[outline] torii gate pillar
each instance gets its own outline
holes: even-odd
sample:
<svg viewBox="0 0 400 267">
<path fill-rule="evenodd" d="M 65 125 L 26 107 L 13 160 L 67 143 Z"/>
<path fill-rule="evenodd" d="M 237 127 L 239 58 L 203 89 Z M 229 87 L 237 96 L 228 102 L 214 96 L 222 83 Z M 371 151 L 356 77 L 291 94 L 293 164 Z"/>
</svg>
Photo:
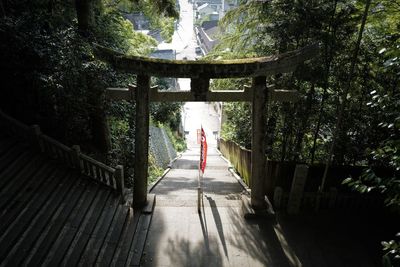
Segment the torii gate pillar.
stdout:
<svg viewBox="0 0 400 267">
<path fill-rule="evenodd" d="M 135 94 L 136 105 L 135 130 L 135 161 L 134 165 L 135 169 L 134 177 L 133 192 L 134 200 L 132 204 L 136 208 L 141 208 L 147 203 L 147 186 L 148 164 L 149 129 L 149 103 L 150 81 L 150 77 L 145 75 L 137 75 L 137 88 Z"/>
<path fill-rule="evenodd" d="M 267 105 L 268 101 L 268 96 L 265 76 L 261 76 L 253 78 L 252 83 L 252 137 L 251 170 L 251 182 L 250 186 L 251 190 L 251 204 L 254 209 L 266 209 L 267 207 L 264 195 L 264 189 L 265 161 L 265 129 Z"/>
<path fill-rule="evenodd" d="M 254 211 L 268 209 L 264 194 L 265 156 L 265 134 L 268 97 L 274 100 L 281 99 L 288 102 L 297 95 L 290 91 L 274 90 L 269 95 L 265 77 L 272 75 L 294 71 L 299 64 L 317 55 L 319 50 L 319 44 L 314 44 L 297 50 L 274 56 L 241 60 L 226 60 L 210 62 L 204 61 L 189 61 L 150 59 L 125 55 L 97 45 L 95 46 L 97 56 L 109 62 L 117 69 L 137 74 L 137 87 L 134 93 L 133 88 L 120 90 L 116 88 L 109 90 L 109 97 L 116 100 L 136 100 L 135 170 L 133 192 L 133 207 L 144 207 L 147 201 L 148 146 L 149 142 L 149 101 L 247 101 L 252 102 L 252 136 L 251 195 L 251 207 Z M 150 88 L 150 76 L 180 78 L 192 78 L 191 92 L 159 92 Z M 214 92 L 209 90 L 209 79 L 253 77 L 252 87 L 252 94 L 249 90 L 239 91 L 218 91 Z"/>
</svg>

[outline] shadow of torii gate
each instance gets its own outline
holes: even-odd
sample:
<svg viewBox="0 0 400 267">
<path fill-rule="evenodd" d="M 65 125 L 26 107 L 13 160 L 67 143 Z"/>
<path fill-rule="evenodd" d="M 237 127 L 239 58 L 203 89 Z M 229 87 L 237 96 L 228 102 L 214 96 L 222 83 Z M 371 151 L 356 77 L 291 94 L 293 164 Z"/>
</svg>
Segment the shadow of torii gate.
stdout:
<svg viewBox="0 0 400 267">
<path fill-rule="evenodd" d="M 127 56 L 97 45 L 96 52 L 99 57 L 110 63 L 118 70 L 131 72 L 137 75 L 137 84 L 128 88 L 108 88 L 107 93 L 108 99 L 136 101 L 135 161 L 134 166 L 135 170 L 133 192 L 133 207 L 139 208 L 145 205 L 147 201 L 148 157 L 149 135 L 149 102 L 180 102 L 199 101 L 203 102 L 218 101 L 226 102 L 233 101 L 247 101 L 252 103 L 252 143 L 251 166 L 251 206 L 255 209 L 266 209 L 265 194 L 263 184 L 263 172 L 265 168 L 264 137 L 267 108 L 268 101 L 294 101 L 298 98 L 297 91 L 291 90 L 277 90 L 267 86 L 266 77 L 274 74 L 291 72 L 301 63 L 315 56 L 318 51 L 318 45 L 314 44 L 291 52 L 268 57 L 213 61 L 193 61 L 171 60 Z M 178 92 L 158 91 L 157 87 L 150 87 L 150 76 L 180 78 L 191 78 L 191 91 Z M 209 91 L 210 79 L 227 78 L 242 78 L 244 77 L 252 77 L 252 86 L 241 91 L 236 90 L 226 91 Z"/>
</svg>

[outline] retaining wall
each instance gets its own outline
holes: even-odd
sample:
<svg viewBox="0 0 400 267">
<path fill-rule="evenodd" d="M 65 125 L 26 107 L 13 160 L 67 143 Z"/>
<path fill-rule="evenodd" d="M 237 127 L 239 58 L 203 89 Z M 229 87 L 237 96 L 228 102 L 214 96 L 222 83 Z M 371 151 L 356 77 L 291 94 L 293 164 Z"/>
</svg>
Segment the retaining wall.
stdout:
<svg viewBox="0 0 400 267">
<path fill-rule="evenodd" d="M 170 139 L 165 130 L 166 129 L 156 127 L 154 126 L 150 126 L 150 138 L 149 142 L 150 148 L 150 153 L 154 156 L 157 166 L 164 169 L 168 167 L 169 163 L 178 155 L 174 148 Z"/>
</svg>

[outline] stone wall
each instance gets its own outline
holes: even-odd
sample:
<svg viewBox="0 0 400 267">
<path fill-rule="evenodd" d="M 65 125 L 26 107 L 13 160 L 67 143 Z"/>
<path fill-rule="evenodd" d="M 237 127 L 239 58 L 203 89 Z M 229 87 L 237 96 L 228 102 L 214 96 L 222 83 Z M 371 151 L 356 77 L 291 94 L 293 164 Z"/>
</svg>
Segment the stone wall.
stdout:
<svg viewBox="0 0 400 267">
<path fill-rule="evenodd" d="M 168 167 L 169 163 L 177 156 L 176 152 L 169 137 L 164 129 L 152 126 L 150 126 L 150 138 L 149 142 L 150 148 L 150 153 L 154 156 L 157 166 L 164 169 Z"/>
</svg>

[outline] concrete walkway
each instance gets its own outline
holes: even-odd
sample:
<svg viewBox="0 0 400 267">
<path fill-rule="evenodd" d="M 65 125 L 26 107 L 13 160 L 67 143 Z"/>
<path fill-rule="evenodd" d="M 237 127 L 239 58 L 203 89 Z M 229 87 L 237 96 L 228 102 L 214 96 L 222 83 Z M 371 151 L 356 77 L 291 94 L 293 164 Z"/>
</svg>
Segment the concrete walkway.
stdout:
<svg viewBox="0 0 400 267">
<path fill-rule="evenodd" d="M 242 188 L 228 170 L 228 165 L 219 155 L 215 148 L 210 148 L 204 179 L 204 208 L 200 215 L 197 210 L 197 184 L 199 147 L 193 147 L 174 163 L 173 167 L 163 180 L 151 192 L 156 194 L 156 203 L 141 262 L 142 266 L 235 266 L 246 267 L 263 266 L 274 267 L 297 266 L 329 267 L 358 266 L 366 267 L 380 266 L 380 240 L 390 240 L 393 236 L 393 231 L 382 231 L 386 229 L 398 229 L 394 227 L 389 227 L 389 221 L 379 214 L 363 216 L 357 213 L 345 214 L 332 212 L 315 214 L 305 214 L 293 217 L 278 213 L 276 222 L 267 219 L 259 220 L 245 220 L 241 211 L 241 200 Z"/>
<path fill-rule="evenodd" d="M 142 265 L 147 266 L 282 266 L 290 266 L 286 256 L 279 243 L 271 224 L 265 223 L 261 228 L 260 224 L 245 221 L 241 212 L 241 203 L 240 199 L 243 189 L 237 181 L 228 170 L 228 165 L 219 155 L 215 148 L 210 148 L 204 179 L 204 209 L 200 215 L 197 210 L 197 183 L 199 153 L 197 147 L 184 153 L 182 157 L 176 161 L 168 175 L 151 191 L 157 195 L 155 209 L 142 258 Z"/>
</svg>

